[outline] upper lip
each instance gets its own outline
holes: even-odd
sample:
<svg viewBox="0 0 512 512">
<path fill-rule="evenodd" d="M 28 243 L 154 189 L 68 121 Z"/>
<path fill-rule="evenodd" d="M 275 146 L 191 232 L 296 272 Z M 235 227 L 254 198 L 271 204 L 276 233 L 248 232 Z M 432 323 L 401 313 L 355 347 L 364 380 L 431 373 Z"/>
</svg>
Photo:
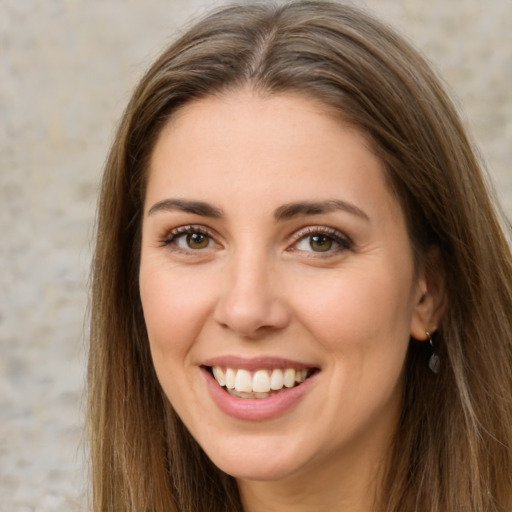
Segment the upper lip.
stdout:
<svg viewBox="0 0 512 512">
<path fill-rule="evenodd" d="M 285 368 L 304 369 L 317 368 L 318 365 L 279 357 L 269 356 L 263 356 L 252 358 L 248 358 L 231 355 L 222 355 L 210 358 L 203 362 L 201 366 L 206 366 L 211 367 L 216 366 L 243 369 L 250 371 L 255 371 L 261 369 L 281 369 Z"/>
</svg>

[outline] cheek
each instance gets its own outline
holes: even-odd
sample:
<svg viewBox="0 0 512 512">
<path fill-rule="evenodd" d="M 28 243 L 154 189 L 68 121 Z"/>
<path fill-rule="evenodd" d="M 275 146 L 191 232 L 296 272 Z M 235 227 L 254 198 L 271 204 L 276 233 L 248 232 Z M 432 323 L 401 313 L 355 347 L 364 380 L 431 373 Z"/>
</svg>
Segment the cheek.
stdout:
<svg viewBox="0 0 512 512">
<path fill-rule="evenodd" d="M 304 288 L 310 291 L 306 295 L 295 292 L 297 309 L 301 311 L 302 322 L 315 334 L 315 338 L 324 345 L 327 350 L 332 353 L 352 351 L 360 353 L 363 358 L 370 352 L 399 351 L 400 358 L 408 343 L 412 311 L 411 290 L 412 272 L 393 272 L 388 269 L 380 269 L 376 264 L 370 272 L 366 266 L 365 272 L 354 269 L 345 269 L 341 272 L 331 275 L 323 282 L 317 282 L 314 286 L 302 283 Z"/>
<path fill-rule="evenodd" d="M 208 298 L 204 288 L 197 287 L 191 276 L 183 277 L 184 272 L 173 274 L 167 265 L 163 267 L 147 266 L 142 261 L 139 281 L 141 298 L 153 364 L 159 381 L 167 397 L 180 416 L 186 418 L 188 410 L 200 410 L 193 393 L 190 393 L 190 386 L 182 385 L 187 381 L 191 367 L 189 355 L 207 314 L 208 308 L 207 302 Z"/>
<path fill-rule="evenodd" d="M 164 356 L 168 352 L 174 353 L 187 351 L 195 338 L 210 308 L 211 299 L 207 280 L 197 283 L 193 276 L 187 276 L 187 272 L 174 273 L 167 269 L 163 271 L 157 268 L 146 267 L 143 262 L 140 273 L 140 291 L 145 320 L 152 351 L 154 358 L 160 354 Z"/>
</svg>

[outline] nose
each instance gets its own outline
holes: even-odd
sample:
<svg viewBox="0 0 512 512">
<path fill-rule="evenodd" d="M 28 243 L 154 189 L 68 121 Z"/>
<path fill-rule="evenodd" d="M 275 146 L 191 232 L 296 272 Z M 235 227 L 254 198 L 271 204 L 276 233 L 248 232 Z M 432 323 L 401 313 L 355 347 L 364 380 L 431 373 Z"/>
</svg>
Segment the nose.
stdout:
<svg viewBox="0 0 512 512">
<path fill-rule="evenodd" d="M 245 338 L 256 339 L 267 333 L 285 328 L 289 324 L 290 315 L 284 295 L 284 291 L 279 281 L 277 269 L 273 269 L 260 258 L 250 257 L 240 259 L 232 264 L 227 272 L 222 288 L 219 292 L 219 299 L 215 309 L 215 320 L 223 327 Z"/>
</svg>

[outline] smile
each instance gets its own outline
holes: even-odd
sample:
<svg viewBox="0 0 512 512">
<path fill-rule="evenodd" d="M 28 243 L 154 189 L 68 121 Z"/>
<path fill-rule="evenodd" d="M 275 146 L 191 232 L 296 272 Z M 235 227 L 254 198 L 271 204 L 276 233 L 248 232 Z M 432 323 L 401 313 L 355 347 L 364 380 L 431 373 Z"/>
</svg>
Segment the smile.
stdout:
<svg viewBox="0 0 512 512">
<path fill-rule="evenodd" d="M 279 392 L 284 388 L 292 388 L 299 385 L 312 375 L 314 369 L 304 368 L 300 369 L 288 368 L 260 369 L 253 371 L 228 367 L 216 366 L 211 366 L 211 372 L 218 384 L 226 390 L 231 395 L 240 398 L 246 398 L 250 399 L 259 398 L 267 398 L 274 395 Z"/>
<path fill-rule="evenodd" d="M 293 410 L 297 406 L 315 389 L 321 369 L 318 365 L 276 357 L 266 356 L 249 359 L 230 355 L 224 355 L 209 359 L 200 365 L 205 384 L 214 403 L 224 414 L 243 421 L 264 421 L 273 419 Z"/>
</svg>

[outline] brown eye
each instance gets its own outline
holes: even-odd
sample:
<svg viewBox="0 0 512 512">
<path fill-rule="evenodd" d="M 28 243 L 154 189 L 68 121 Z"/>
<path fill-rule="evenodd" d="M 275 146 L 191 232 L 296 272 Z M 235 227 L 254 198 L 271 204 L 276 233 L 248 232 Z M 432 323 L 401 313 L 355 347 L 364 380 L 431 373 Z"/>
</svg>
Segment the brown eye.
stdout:
<svg viewBox="0 0 512 512">
<path fill-rule="evenodd" d="M 353 245 L 350 238 L 339 231 L 329 227 L 310 227 L 297 234 L 300 238 L 292 245 L 290 249 L 300 251 L 305 253 L 316 254 L 320 257 L 320 252 L 325 257 L 338 254 L 345 250 L 350 250 Z"/>
<path fill-rule="evenodd" d="M 309 237 L 309 244 L 312 250 L 316 252 L 324 252 L 328 251 L 332 249 L 334 244 L 334 240 L 327 236 L 319 234 Z"/>
<path fill-rule="evenodd" d="M 207 248 L 210 242 L 210 238 L 207 235 L 200 233 L 190 233 L 186 235 L 186 244 L 188 248 L 193 249 L 202 249 Z"/>
<path fill-rule="evenodd" d="M 193 226 L 182 226 L 171 232 L 169 237 L 163 240 L 163 245 L 185 251 L 196 251 L 213 247 L 217 247 L 214 238 L 200 228 Z"/>
</svg>

